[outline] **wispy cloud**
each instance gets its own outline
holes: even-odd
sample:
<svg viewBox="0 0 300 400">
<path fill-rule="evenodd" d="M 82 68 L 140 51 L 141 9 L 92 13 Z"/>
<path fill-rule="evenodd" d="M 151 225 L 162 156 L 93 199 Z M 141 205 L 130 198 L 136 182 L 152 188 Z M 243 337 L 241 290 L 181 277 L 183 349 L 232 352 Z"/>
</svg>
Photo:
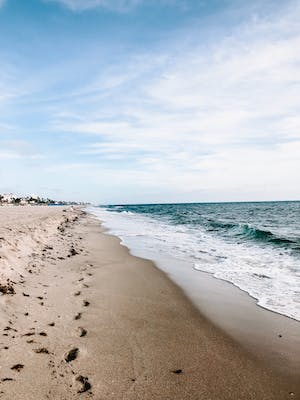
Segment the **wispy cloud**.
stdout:
<svg viewBox="0 0 300 400">
<path fill-rule="evenodd" d="M 10 57 L 0 57 L 0 158 L 5 166 L 11 160 L 11 169 L 15 168 L 15 177 L 21 175 L 27 185 L 32 183 L 26 177 L 30 171 L 36 182 L 45 182 L 45 175 L 54 188 L 57 180 L 66 192 L 71 193 L 75 184 L 92 200 L 105 201 L 100 195 L 105 192 L 106 202 L 227 200 L 300 198 L 299 158 L 300 144 L 300 78 L 299 74 L 300 56 L 298 50 L 300 46 L 300 2 L 292 0 L 268 9 L 269 1 L 264 2 L 263 13 L 241 1 L 233 0 L 231 4 L 239 4 L 239 11 L 227 8 L 210 15 L 209 22 L 193 18 L 188 27 L 172 30 L 172 35 L 162 32 L 149 41 L 150 28 L 143 39 L 131 37 L 132 31 L 119 47 L 107 37 L 115 30 L 97 35 L 94 28 L 85 36 L 85 15 L 67 13 L 68 23 L 76 19 L 76 27 L 81 33 L 70 40 L 64 36 L 66 43 L 53 49 L 53 37 L 48 44 L 50 53 L 49 62 L 18 62 L 13 66 L 5 63 Z M 119 12 L 125 12 L 136 7 L 136 12 L 142 14 L 144 0 L 127 1 L 89 0 L 40 0 L 59 3 L 73 11 L 80 11 L 104 8 Z M 22 168 L 27 161 L 41 159 L 40 149 L 44 148 L 48 158 L 41 160 L 41 168 Z M 77 47 L 71 48 L 78 38 L 83 43 L 79 57 Z M 50 11 L 56 13 L 63 19 L 66 15 L 59 6 Z M 158 4 L 181 4 L 185 1 L 164 0 Z M 1 174 L 4 181 L 10 177 Z M 125 13 L 124 20 L 131 19 Z M 194 2 L 186 1 L 192 7 Z M 37 141 L 37 146 L 29 147 Z"/>
<path fill-rule="evenodd" d="M 123 13 L 130 11 L 139 6 L 144 4 L 149 5 L 156 6 L 175 6 L 182 10 L 186 10 L 188 8 L 188 3 L 190 3 L 190 0 L 156 0 L 154 3 L 150 1 L 146 0 L 41 0 L 47 2 L 53 2 L 58 3 L 66 7 L 75 12 L 82 11 L 90 10 L 94 9 L 101 8 L 112 11 Z M 201 3 L 204 4 L 204 2 Z"/>
<path fill-rule="evenodd" d="M 89 10 L 93 9 L 102 8 L 109 10 L 118 12 L 125 13 L 133 9 L 142 4 L 146 4 L 158 7 L 159 6 L 174 6 L 178 7 L 182 10 L 185 10 L 190 0 L 156 0 L 155 4 L 150 0 L 86 0 L 41 0 L 47 2 L 54 2 L 59 3 L 64 6 L 75 12 Z"/>
<path fill-rule="evenodd" d="M 287 198 L 294 193 L 295 180 L 300 181 L 293 173 L 300 166 L 296 151 L 300 141 L 300 119 L 297 111 L 300 107 L 300 81 L 299 74 L 300 56 L 297 50 L 300 45 L 300 29 L 297 22 L 300 16 L 299 2 L 292 2 L 294 6 L 268 18 L 252 18 L 232 31 L 230 35 L 214 43 L 190 41 L 189 48 L 176 49 L 176 53 L 168 52 L 153 55 L 154 61 L 136 75 L 127 76 L 123 81 L 124 71 L 109 79 L 113 84 L 98 86 L 97 94 L 89 98 L 89 106 L 92 112 L 84 111 L 79 112 L 80 119 L 64 118 L 56 120 L 57 131 L 74 132 L 95 136 L 95 141 L 84 148 L 83 153 L 92 156 L 101 156 L 102 163 L 105 159 L 120 159 L 127 152 L 129 162 L 122 167 L 137 180 L 140 175 L 148 185 L 150 181 L 158 187 L 163 187 L 168 181 L 179 190 L 186 184 L 193 193 L 199 187 L 219 194 L 227 188 L 228 197 L 236 198 L 238 190 L 244 188 L 241 196 L 268 197 L 279 196 L 278 180 L 290 175 L 285 181 Z M 164 62 L 159 63 L 155 61 L 158 56 Z M 133 154 L 136 164 L 132 167 Z M 105 103 L 102 96 L 105 91 Z M 144 169 L 136 172 L 136 168 Z"/>
<path fill-rule="evenodd" d="M 8 160 L 15 159 L 31 160 L 35 160 L 42 159 L 43 155 L 38 153 L 31 144 L 23 140 L 11 140 L 7 141 L 0 141 L 0 159 Z"/>
<path fill-rule="evenodd" d="M 144 0 L 43 0 L 50 2 L 56 2 L 61 4 L 67 7 L 73 11 L 82 11 L 97 8 L 103 8 L 114 11 L 121 12 L 125 12 L 135 7 L 140 4 Z"/>
<path fill-rule="evenodd" d="M 30 90 L 26 82 L 25 84 L 25 79 L 24 75 L 18 66 L 17 66 L 5 59 L 9 57 L 2 55 L 3 49 L 0 53 L 0 107 L 7 104 L 16 99 L 29 94 Z"/>
</svg>

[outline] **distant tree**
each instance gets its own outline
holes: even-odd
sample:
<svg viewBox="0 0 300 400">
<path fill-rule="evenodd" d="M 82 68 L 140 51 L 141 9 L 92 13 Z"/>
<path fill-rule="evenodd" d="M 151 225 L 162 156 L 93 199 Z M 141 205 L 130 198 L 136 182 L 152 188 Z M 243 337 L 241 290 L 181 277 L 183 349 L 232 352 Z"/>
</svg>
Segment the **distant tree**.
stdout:
<svg viewBox="0 0 300 400">
<path fill-rule="evenodd" d="M 47 200 L 47 204 L 55 204 L 55 201 L 51 199 L 47 198 L 46 202 Z"/>
</svg>

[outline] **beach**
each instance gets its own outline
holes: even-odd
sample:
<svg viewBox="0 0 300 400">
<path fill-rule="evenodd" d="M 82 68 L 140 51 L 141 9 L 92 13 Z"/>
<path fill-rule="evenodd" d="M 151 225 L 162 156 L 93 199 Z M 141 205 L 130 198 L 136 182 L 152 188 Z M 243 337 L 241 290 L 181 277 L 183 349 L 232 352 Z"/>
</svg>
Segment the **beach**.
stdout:
<svg viewBox="0 0 300 400">
<path fill-rule="evenodd" d="M 1 364 L 0 375 L 0 398 L 7 399 L 149 399 L 194 399 L 247 400 L 300 398 L 300 371 L 279 369 L 276 360 L 267 364 L 209 320 L 209 312 L 204 314 L 193 305 L 181 289 L 150 261 L 131 255 L 117 237 L 106 234 L 99 221 L 78 208 L 64 207 L 0 207 L 0 282 L 1 286 L 0 307 L 1 334 L 0 349 Z"/>
</svg>

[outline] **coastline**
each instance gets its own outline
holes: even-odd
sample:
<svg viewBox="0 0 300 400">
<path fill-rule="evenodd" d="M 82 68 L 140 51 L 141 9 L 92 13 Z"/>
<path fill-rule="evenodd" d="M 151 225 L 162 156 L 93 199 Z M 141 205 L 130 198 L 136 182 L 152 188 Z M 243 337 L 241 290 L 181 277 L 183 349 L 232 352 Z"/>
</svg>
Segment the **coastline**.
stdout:
<svg viewBox="0 0 300 400">
<path fill-rule="evenodd" d="M 128 249 L 120 244 L 119 238 L 108 234 L 97 220 L 77 209 L 64 212 L 61 208 L 55 212 L 45 232 L 39 231 L 35 238 L 41 243 L 34 243 L 35 264 L 34 272 L 29 273 L 30 266 L 20 261 L 18 282 L 14 276 L 14 295 L 1 295 L 0 300 L 0 318 L 4 334 L 1 340 L 1 354 L 2 361 L 0 391 L 0 398 L 31 399 L 41 398 L 60 399 L 82 398 L 125 399 L 267 399 L 288 399 L 299 395 L 299 384 L 292 374 L 281 374 L 263 365 L 231 338 L 213 324 L 193 306 L 181 289 L 150 261 L 131 255 Z M 11 367 L 23 364 L 19 371 Z M 15 248 L 17 260 L 19 250 Z"/>
<path fill-rule="evenodd" d="M 211 323 L 223 331 L 257 359 L 266 365 L 271 364 L 273 368 L 284 374 L 295 374 L 295 378 L 299 375 L 300 367 L 300 322 L 294 319 L 265 308 L 257 304 L 257 300 L 248 293 L 232 283 L 216 277 L 209 272 L 191 270 L 190 265 L 185 266 L 184 272 L 186 276 L 182 273 L 183 262 L 177 259 L 169 258 L 162 260 L 149 257 L 145 259 L 152 260 L 157 267 L 167 275 L 184 293 L 200 313 L 206 317 Z M 130 253 L 135 255 L 135 251 Z"/>
<path fill-rule="evenodd" d="M 296 377 L 300 368 L 300 322 L 292 318 L 259 305 L 258 300 L 249 293 L 233 283 L 218 277 L 211 273 L 195 269 L 191 263 L 165 253 L 149 249 L 132 235 L 121 236 L 121 244 L 130 250 L 130 254 L 152 261 L 162 271 L 179 287 L 198 310 L 202 314 L 216 326 L 236 341 L 247 351 L 254 355 L 258 360 L 266 365 L 270 364 L 281 373 L 288 375 L 294 373 Z M 97 212 L 91 208 L 87 211 L 105 225 L 106 234 L 119 236 L 111 228 L 109 224 L 103 222 Z"/>
</svg>

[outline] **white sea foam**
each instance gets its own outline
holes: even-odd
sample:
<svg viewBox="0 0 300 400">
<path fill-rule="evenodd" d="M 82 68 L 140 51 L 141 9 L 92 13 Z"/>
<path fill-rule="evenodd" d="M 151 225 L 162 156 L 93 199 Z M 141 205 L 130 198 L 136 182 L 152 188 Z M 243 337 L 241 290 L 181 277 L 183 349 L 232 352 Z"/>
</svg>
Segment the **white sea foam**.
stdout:
<svg viewBox="0 0 300 400">
<path fill-rule="evenodd" d="M 119 212 L 107 211 L 101 208 L 94 208 L 89 211 L 97 216 L 112 233 L 120 237 L 125 245 L 134 250 L 138 248 L 141 254 L 146 256 L 151 252 L 163 256 L 170 255 L 187 262 L 195 269 L 211 273 L 217 278 L 231 282 L 257 299 L 257 303 L 263 307 L 290 317 L 300 321 L 300 284 L 299 261 L 294 257 L 274 248 L 262 248 L 252 243 L 230 243 L 199 228 L 195 229 L 182 225 L 172 225 L 151 217 L 128 212 Z"/>
</svg>

